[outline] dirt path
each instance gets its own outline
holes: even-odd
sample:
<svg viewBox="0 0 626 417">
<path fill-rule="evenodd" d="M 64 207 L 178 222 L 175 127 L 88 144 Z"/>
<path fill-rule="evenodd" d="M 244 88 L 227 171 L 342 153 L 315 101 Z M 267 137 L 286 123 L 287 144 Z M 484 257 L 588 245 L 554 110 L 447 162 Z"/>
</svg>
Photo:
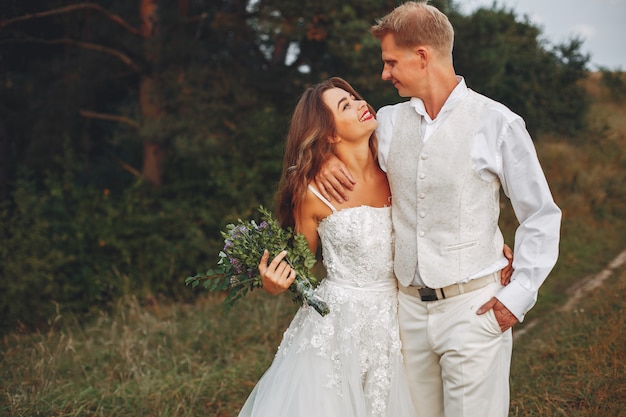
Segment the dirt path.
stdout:
<svg viewBox="0 0 626 417">
<path fill-rule="evenodd" d="M 597 273 L 587 276 L 571 287 L 567 292 L 569 297 L 566 303 L 556 311 L 572 311 L 583 296 L 588 292 L 597 288 L 602 285 L 605 280 L 611 276 L 614 270 L 626 264 L 626 250 L 624 250 L 613 259 L 604 269 Z M 514 340 L 519 338 L 538 323 L 538 319 L 532 320 L 522 328 L 514 331 Z"/>
</svg>

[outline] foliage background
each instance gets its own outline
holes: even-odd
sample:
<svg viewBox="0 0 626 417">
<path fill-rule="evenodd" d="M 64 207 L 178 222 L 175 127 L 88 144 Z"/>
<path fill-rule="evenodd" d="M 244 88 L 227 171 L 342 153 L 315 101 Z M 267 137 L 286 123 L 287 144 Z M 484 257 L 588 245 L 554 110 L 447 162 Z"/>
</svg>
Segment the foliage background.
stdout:
<svg viewBox="0 0 626 417">
<path fill-rule="evenodd" d="M 258 204 L 273 208 L 273 195 L 280 172 L 282 148 L 292 107 L 306 86 L 333 75 L 348 79 L 375 107 L 399 101 L 394 89 L 380 81 L 379 46 L 367 28 L 399 2 L 384 0 L 330 2 L 277 0 L 180 0 L 176 2 L 103 0 L 91 4 L 63 0 L 22 2 L 10 0 L 0 12 L 0 181 L 0 312 L 2 330 L 44 325 L 58 304 L 63 311 L 86 313 L 106 307 L 122 295 L 135 295 L 142 299 L 162 296 L 188 301 L 192 296 L 182 280 L 211 265 L 221 244 L 218 232 L 229 222 L 254 215 Z M 452 1 L 434 1 L 437 6 L 448 13 L 457 30 L 455 61 L 458 73 L 466 75 L 469 86 L 506 104 L 524 116 L 533 134 L 553 132 L 575 137 L 584 127 L 588 101 L 577 82 L 584 78 L 588 57 L 581 55 L 578 39 L 564 45 L 541 44 L 539 29 L 504 9 L 481 9 L 469 16 L 460 15 Z"/>
</svg>

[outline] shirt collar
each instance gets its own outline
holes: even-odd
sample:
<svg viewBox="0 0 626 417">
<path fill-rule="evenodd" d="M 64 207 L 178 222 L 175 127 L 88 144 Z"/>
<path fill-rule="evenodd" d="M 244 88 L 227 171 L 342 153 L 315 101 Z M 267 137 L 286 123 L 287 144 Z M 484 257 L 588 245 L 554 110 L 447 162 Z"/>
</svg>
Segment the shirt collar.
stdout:
<svg viewBox="0 0 626 417">
<path fill-rule="evenodd" d="M 441 110 L 437 116 L 436 119 L 442 115 L 449 112 L 454 109 L 461 99 L 469 92 L 465 81 L 463 77 L 458 75 L 456 76 L 458 83 L 457 85 L 448 97 Z M 427 123 L 435 122 L 430 117 L 426 111 L 424 103 L 421 98 L 413 97 L 410 100 L 410 106 L 415 108 L 416 112 L 422 116 Z"/>
</svg>

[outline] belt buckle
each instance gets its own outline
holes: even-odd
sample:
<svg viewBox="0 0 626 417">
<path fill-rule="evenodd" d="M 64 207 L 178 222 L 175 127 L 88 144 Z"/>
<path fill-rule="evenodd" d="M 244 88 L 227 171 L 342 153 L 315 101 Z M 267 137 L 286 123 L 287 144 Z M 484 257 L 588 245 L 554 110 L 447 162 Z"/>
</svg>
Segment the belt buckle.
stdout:
<svg viewBox="0 0 626 417">
<path fill-rule="evenodd" d="M 429 301 L 436 301 L 439 299 L 435 290 L 436 289 L 425 287 L 423 288 L 419 288 L 418 291 L 420 295 L 421 300 L 426 302 Z"/>
</svg>

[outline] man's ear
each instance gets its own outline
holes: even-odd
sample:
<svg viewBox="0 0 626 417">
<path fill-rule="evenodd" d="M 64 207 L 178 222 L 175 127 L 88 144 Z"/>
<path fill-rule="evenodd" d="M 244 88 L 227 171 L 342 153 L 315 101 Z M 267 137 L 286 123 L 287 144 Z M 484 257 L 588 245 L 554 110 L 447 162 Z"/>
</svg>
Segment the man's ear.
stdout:
<svg viewBox="0 0 626 417">
<path fill-rule="evenodd" d="M 413 49 L 413 50 L 415 54 L 418 58 L 420 62 L 422 70 L 425 67 L 430 57 L 430 51 L 427 47 L 423 46 L 418 46 Z"/>
</svg>

